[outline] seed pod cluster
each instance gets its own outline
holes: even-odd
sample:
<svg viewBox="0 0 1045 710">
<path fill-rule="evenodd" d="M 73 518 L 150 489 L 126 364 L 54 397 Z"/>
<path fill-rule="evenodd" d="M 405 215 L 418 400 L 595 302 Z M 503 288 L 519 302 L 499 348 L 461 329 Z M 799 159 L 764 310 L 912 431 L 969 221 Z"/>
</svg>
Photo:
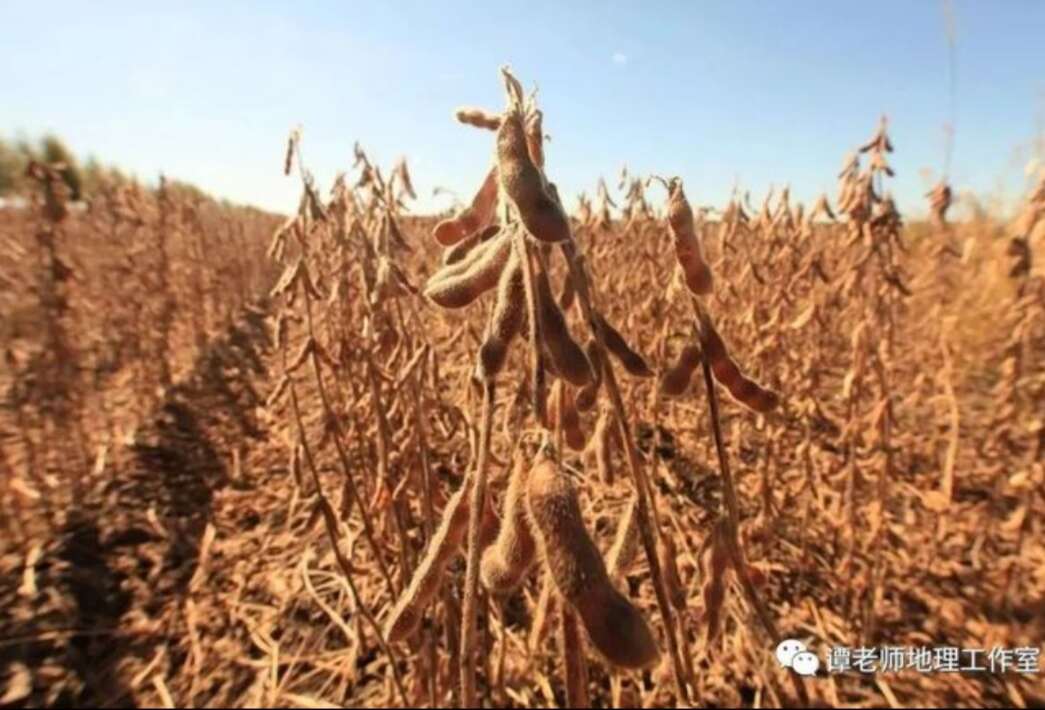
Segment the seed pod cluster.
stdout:
<svg viewBox="0 0 1045 710">
<path fill-rule="evenodd" d="M 536 559 L 536 544 L 530 531 L 525 502 L 525 497 L 529 468 L 523 457 L 519 456 L 515 462 L 503 504 L 503 519 L 497 539 L 484 551 L 480 571 L 481 581 L 492 594 L 505 595 L 515 589 L 532 567 Z"/>
<path fill-rule="evenodd" d="M 874 174 L 869 170 L 859 174 L 842 178 L 840 193 L 837 202 L 838 210 L 856 222 L 861 223 L 865 222 L 870 216 L 874 205 L 880 201 L 880 197 L 876 193 L 874 187 Z"/>
<path fill-rule="evenodd" d="M 458 262 L 442 267 L 428 279 L 424 294 L 438 305 L 448 309 L 456 309 L 465 307 L 496 285 L 507 263 L 512 250 L 511 231 L 504 231 L 495 237 L 475 247 L 468 255 Z"/>
<path fill-rule="evenodd" d="M 497 167 L 492 167 L 469 206 L 453 217 L 439 222 L 433 230 L 433 235 L 437 242 L 445 247 L 450 247 L 486 226 L 493 216 L 496 207 L 498 190 Z"/>
<path fill-rule="evenodd" d="M 563 600 L 577 612 L 591 645 L 611 664 L 627 668 L 647 668 L 657 661 L 659 651 L 652 633 L 638 609 L 612 586 L 600 553 L 585 528 L 575 490 L 566 474 L 551 459 L 543 458 L 531 469 L 527 489 L 527 505 L 541 556 Z"/>
<path fill-rule="evenodd" d="M 766 413 L 775 408 L 780 401 L 777 394 L 767 389 L 745 376 L 730 356 L 722 339 L 719 335 L 708 317 L 704 316 L 701 320 L 701 344 L 707 354 L 713 374 L 718 381 L 723 384 L 736 401 L 759 413 Z"/>
<path fill-rule="evenodd" d="M 676 397 L 682 395 L 688 388 L 694 371 L 701 363 L 701 349 L 695 345 L 687 345 L 681 350 L 675 363 L 662 373 L 659 385 L 661 393 L 669 397 Z"/>
<path fill-rule="evenodd" d="M 522 115 L 516 110 L 510 110 L 503 117 L 497 133 L 497 164 L 500 183 L 505 193 L 516 207 L 523 224 L 532 236 L 543 242 L 557 242 L 571 239 L 568 218 L 556 200 L 548 193 L 542 174 L 530 155 Z"/>
<path fill-rule="evenodd" d="M 713 287 L 712 272 L 704 257 L 696 232 L 693 211 L 684 193 L 681 180 L 675 177 L 668 183 L 669 197 L 667 208 L 667 216 L 674 242 L 677 261 L 683 272 L 686 285 L 693 294 L 700 296 L 710 294 Z"/>
</svg>

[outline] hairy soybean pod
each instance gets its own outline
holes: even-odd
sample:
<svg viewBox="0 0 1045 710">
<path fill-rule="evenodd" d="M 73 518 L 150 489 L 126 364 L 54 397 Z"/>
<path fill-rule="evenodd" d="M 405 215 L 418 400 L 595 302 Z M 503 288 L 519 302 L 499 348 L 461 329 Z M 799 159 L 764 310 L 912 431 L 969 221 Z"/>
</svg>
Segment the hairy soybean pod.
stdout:
<svg viewBox="0 0 1045 710">
<path fill-rule="evenodd" d="M 423 558 L 415 570 L 409 585 L 401 594 L 385 623 L 385 636 L 390 643 L 406 639 L 414 633 L 420 624 L 424 610 L 439 590 L 444 569 L 463 544 L 469 525 L 469 493 L 471 485 L 469 480 L 446 502 L 440 522 L 429 543 Z M 497 536 L 500 523 L 491 505 L 487 503 L 481 529 L 481 546 L 489 545 Z"/>
<path fill-rule="evenodd" d="M 537 303 L 540 313 L 543 343 L 556 373 L 575 386 L 582 387 L 593 381 L 594 377 L 591 366 L 583 350 L 571 336 L 562 312 L 552 295 L 547 274 L 543 270 L 535 274 Z"/>
<path fill-rule="evenodd" d="M 465 259 L 455 264 L 444 267 L 435 273 L 429 280 L 425 289 L 425 295 L 438 305 L 448 309 L 462 308 L 472 303 L 481 295 L 496 285 L 507 262 L 512 249 L 510 233 L 505 232 L 478 247 Z"/>
<path fill-rule="evenodd" d="M 495 225 L 477 234 L 477 239 L 470 248 L 464 250 L 462 246 L 470 239 L 444 251 L 444 255 L 449 254 L 453 256 L 452 262 L 442 264 L 439 269 L 428 277 L 428 285 L 464 274 L 478 262 L 488 257 L 491 251 L 497 249 L 494 243 L 499 241 L 507 233 Z"/>
<path fill-rule="evenodd" d="M 521 115 L 516 111 L 510 111 L 503 116 L 497 135 L 497 161 L 500 183 L 508 197 L 516 206 L 523 224 L 533 237 L 543 242 L 560 242 L 571 238 L 569 221 L 559 204 L 547 193 L 541 172 L 531 158 Z"/>
<path fill-rule="evenodd" d="M 491 320 L 491 327 L 479 350 L 479 377 L 485 380 L 496 376 L 503 368 L 512 339 L 519 333 L 525 317 L 526 301 L 522 265 L 517 253 L 513 252 L 501 275 L 497 290 L 497 298 Z"/>
<path fill-rule="evenodd" d="M 479 190 L 473 198 L 471 205 L 463 210 L 453 217 L 439 222 L 433 230 L 433 235 L 438 243 L 445 247 L 449 247 L 454 245 L 485 226 L 493 216 L 497 200 L 498 183 L 496 167 L 491 167 Z"/>
<path fill-rule="evenodd" d="M 652 633 L 638 609 L 612 586 L 598 549 L 585 528 L 575 490 L 568 477 L 553 460 L 542 458 L 531 470 L 527 487 L 527 504 L 539 550 L 550 575 L 564 601 L 572 606 L 580 618 L 591 645 L 611 664 L 627 668 L 647 668 L 657 661 L 659 651 Z"/>
<path fill-rule="evenodd" d="M 455 117 L 459 122 L 476 127 L 494 131 L 500 126 L 501 118 L 499 114 L 492 114 L 482 109 L 470 107 L 463 107 L 455 110 Z"/>
<path fill-rule="evenodd" d="M 472 235 L 443 251 L 441 262 L 442 266 L 447 266 L 458 263 L 466 259 L 475 247 L 490 240 L 498 234 L 501 228 L 500 225 L 490 225 L 490 226 Z"/>
<path fill-rule="evenodd" d="M 682 395 L 689 386 L 693 373 L 700 364 L 701 360 L 701 351 L 699 347 L 694 345 L 689 345 L 682 349 L 675 364 L 662 374 L 660 382 L 660 392 L 666 396 L 673 397 Z"/>
<path fill-rule="evenodd" d="M 728 353 L 724 342 L 715 329 L 709 318 L 703 317 L 701 324 L 701 339 L 713 373 L 716 379 L 725 386 L 735 400 L 753 410 L 760 413 L 768 412 L 777 406 L 779 398 L 775 393 L 762 387 L 744 375 Z"/>
<path fill-rule="evenodd" d="M 409 585 L 403 592 L 385 623 L 385 635 L 390 643 L 402 640 L 413 634 L 419 625 L 425 608 L 438 591 L 444 568 L 463 541 L 468 527 L 468 497 L 465 492 L 471 487 L 465 484 L 450 499 L 444 509 L 440 523 L 428 545 L 424 557 L 416 569 Z"/>
<path fill-rule="evenodd" d="M 595 318 L 602 333 L 606 347 L 612 355 L 618 359 L 628 373 L 634 376 L 646 378 L 653 375 L 643 357 L 631 349 L 619 332 L 600 314 L 595 314 Z"/>
<path fill-rule="evenodd" d="M 525 497 L 529 468 L 522 456 L 518 456 L 512 471 L 503 506 L 503 519 L 497 539 L 485 551 L 482 558 L 480 573 L 483 584 L 492 594 L 503 595 L 515 589 L 532 567 L 536 559 L 536 544 L 531 533 L 525 502 Z"/>
<path fill-rule="evenodd" d="M 673 237 L 677 260 L 684 272 L 686 285 L 694 295 L 706 295 L 711 293 L 713 284 L 712 273 L 703 255 L 695 227 L 693 211 L 683 191 L 681 179 L 673 178 L 669 184 L 668 220 Z"/>
</svg>

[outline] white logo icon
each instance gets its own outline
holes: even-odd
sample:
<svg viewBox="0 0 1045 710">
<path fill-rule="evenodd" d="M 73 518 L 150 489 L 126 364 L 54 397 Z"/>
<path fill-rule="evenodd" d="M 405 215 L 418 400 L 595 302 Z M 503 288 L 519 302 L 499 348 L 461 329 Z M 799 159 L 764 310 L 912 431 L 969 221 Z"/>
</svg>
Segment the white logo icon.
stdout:
<svg viewBox="0 0 1045 710">
<path fill-rule="evenodd" d="M 804 643 L 795 639 L 786 639 L 777 646 L 775 654 L 778 661 L 782 667 L 790 668 L 801 676 L 815 676 L 819 668 L 820 662 L 818 657 L 809 651 Z"/>
<path fill-rule="evenodd" d="M 803 642 L 795 639 L 786 639 L 778 644 L 775 655 L 777 659 L 782 667 L 792 668 L 794 659 L 796 655 L 807 651 L 807 648 Z"/>
<path fill-rule="evenodd" d="M 819 668 L 820 662 L 818 657 L 812 653 L 805 650 L 794 655 L 791 667 L 798 674 L 804 676 L 815 676 Z"/>
</svg>

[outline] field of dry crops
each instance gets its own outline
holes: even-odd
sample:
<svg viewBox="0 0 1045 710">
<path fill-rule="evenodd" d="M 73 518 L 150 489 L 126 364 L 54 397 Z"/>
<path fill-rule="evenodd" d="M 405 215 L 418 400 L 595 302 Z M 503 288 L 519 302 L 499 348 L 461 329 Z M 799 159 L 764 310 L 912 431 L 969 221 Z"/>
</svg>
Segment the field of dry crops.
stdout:
<svg viewBox="0 0 1045 710">
<path fill-rule="evenodd" d="M 1029 706 L 1045 704 L 1042 675 L 1016 672 L 826 672 L 807 678 L 781 667 L 772 653 L 781 639 L 799 638 L 824 661 L 831 647 L 1041 649 L 1045 633 L 1045 271 L 1045 179 L 1027 196 L 1016 221 L 981 213 L 953 222 L 949 185 L 932 190 L 929 222 L 907 224 L 888 195 L 894 167 L 905 169 L 883 119 L 865 144 L 859 126 L 833 195 L 802 208 L 784 189 L 754 205 L 741 193 L 719 210 L 702 210 L 679 177 L 622 174 L 568 211 L 555 190 L 553 143 L 546 173 L 543 115 L 515 77 L 503 70 L 504 110 L 461 109 L 456 119 L 492 148 L 489 172 L 470 203 L 452 215 L 411 216 L 413 189 L 405 162 L 383 171 L 357 146 L 354 164 L 327 189 L 316 184 L 292 133 L 282 167 L 302 188 L 300 209 L 288 218 L 222 205 L 173 189 L 112 185 L 81 211 L 69 210 L 55 167 L 33 164 L 31 207 L 0 211 L 0 523 L 0 705 L 467 706 Z"/>
</svg>

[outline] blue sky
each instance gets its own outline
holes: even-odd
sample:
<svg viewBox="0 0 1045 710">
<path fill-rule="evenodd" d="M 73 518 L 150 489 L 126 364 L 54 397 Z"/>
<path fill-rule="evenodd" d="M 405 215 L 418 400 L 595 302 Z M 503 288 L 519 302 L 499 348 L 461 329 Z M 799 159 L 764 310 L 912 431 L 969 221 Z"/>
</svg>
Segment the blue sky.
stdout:
<svg viewBox="0 0 1045 710">
<path fill-rule="evenodd" d="M 406 155 L 422 200 L 417 211 L 446 206 L 448 198 L 430 196 L 437 184 L 467 195 L 479 184 L 491 157 L 493 135 L 456 124 L 451 113 L 459 105 L 504 106 L 498 67 L 508 62 L 527 87 L 538 84 L 548 134 L 548 173 L 571 205 L 579 190 L 591 191 L 600 175 L 615 178 L 623 162 L 636 172 L 682 175 L 693 201 L 722 206 L 736 178 L 758 200 L 769 186 L 790 183 L 793 196 L 808 201 L 825 188 L 834 199 L 835 177 L 845 153 L 871 134 L 882 111 L 890 116 L 897 176 L 891 186 L 902 211 L 922 212 L 927 169 L 939 174 L 944 162 L 944 125 L 953 119 L 956 131 L 951 177 L 955 188 L 984 195 L 1021 192 L 1032 140 L 1045 130 L 1045 2 L 958 0 L 953 4 L 957 44 L 955 114 L 951 112 L 944 10 L 940 0 L 836 4 L 814 0 L 766 2 L 589 3 L 573 2 L 193 2 L 0 2 L 0 136 L 57 131 L 79 155 L 93 154 L 149 180 L 161 171 L 236 201 L 288 212 L 297 204 L 297 184 L 281 174 L 282 149 L 289 128 L 303 124 L 305 159 L 323 186 L 351 162 L 353 141 L 358 140 L 381 165 Z"/>
</svg>

